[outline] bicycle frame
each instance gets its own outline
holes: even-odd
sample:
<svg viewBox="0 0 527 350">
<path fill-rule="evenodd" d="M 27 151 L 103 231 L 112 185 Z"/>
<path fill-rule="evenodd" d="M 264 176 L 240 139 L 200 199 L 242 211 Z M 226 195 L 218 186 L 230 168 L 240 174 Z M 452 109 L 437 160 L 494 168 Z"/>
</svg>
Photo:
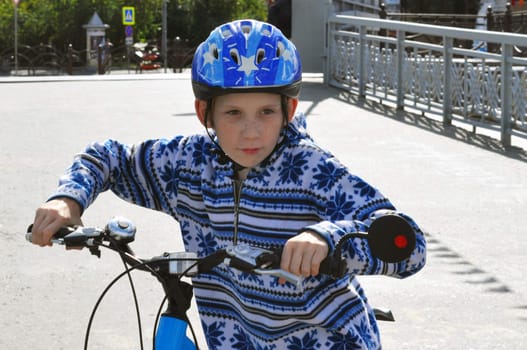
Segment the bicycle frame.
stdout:
<svg viewBox="0 0 527 350">
<path fill-rule="evenodd" d="M 197 347 L 192 340 L 187 337 L 188 322 L 187 322 L 176 317 L 165 314 L 163 314 L 160 319 L 155 337 L 155 350 L 196 350 Z"/>
</svg>

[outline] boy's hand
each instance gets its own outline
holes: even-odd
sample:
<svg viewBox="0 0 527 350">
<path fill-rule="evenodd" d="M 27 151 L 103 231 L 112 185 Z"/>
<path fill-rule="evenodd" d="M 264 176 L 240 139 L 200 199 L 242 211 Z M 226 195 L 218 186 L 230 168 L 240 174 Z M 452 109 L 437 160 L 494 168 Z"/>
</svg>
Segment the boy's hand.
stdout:
<svg viewBox="0 0 527 350">
<path fill-rule="evenodd" d="M 82 225 L 81 217 L 81 208 L 77 202 L 68 198 L 58 198 L 45 203 L 36 210 L 35 218 L 33 223 L 31 241 L 35 244 L 42 246 L 52 246 L 51 238 L 60 228 L 65 226 Z"/>
<path fill-rule="evenodd" d="M 281 262 L 281 269 L 297 275 L 301 275 L 306 277 L 319 275 L 320 262 L 327 256 L 329 249 L 326 241 L 314 233 L 310 232 L 302 232 L 302 233 L 288 240 L 285 245 L 282 253 Z M 282 283 L 285 281 L 279 281 Z"/>
</svg>

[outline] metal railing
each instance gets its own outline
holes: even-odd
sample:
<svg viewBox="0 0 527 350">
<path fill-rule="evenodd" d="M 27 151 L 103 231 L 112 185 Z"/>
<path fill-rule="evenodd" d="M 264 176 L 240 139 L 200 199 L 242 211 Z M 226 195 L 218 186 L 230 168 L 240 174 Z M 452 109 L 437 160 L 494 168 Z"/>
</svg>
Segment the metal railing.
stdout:
<svg viewBox="0 0 527 350">
<path fill-rule="evenodd" d="M 50 45 L 39 45 L 35 46 L 19 45 L 17 52 L 17 61 L 12 47 L 0 51 L 0 76 L 7 75 L 37 76 L 42 75 L 103 74 L 109 74 L 113 70 L 125 70 L 138 73 L 145 69 L 141 64 L 140 50 L 134 47 L 123 46 L 115 47 L 111 45 L 101 45 L 89 53 L 95 60 L 97 65 L 91 66 L 86 60 L 86 50 L 77 51 L 70 45 L 63 51 Z M 177 38 L 168 50 L 168 66 L 175 72 L 182 72 L 186 68 L 190 66 L 195 48 L 188 46 Z"/>
<path fill-rule="evenodd" d="M 469 124 L 474 128 L 480 127 L 500 132 L 502 145 L 511 146 L 511 135 L 527 138 L 527 58 L 514 56 L 515 48 L 527 48 L 527 35 L 474 30 L 341 15 L 329 15 L 328 20 L 327 47 L 325 78 L 327 83 L 363 97 L 371 97 L 394 104 L 397 109 L 411 109 L 435 116 L 439 116 L 446 125 L 456 121 Z M 496 53 L 460 48 L 454 43 L 466 41 L 482 42 L 499 46 L 500 50 Z M 378 33 L 389 33 L 383 37 Z M 432 37 L 436 39 L 425 40 Z"/>
</svg>

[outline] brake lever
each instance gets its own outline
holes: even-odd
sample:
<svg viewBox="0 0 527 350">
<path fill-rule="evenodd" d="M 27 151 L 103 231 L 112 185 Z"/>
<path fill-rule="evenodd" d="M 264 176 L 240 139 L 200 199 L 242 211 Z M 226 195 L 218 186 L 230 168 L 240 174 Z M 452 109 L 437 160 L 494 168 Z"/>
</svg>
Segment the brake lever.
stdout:
<svg viewBox="0 0 527 350">
<path fill-rule="evenodd" d="M 271 275 L 280 278 L 282 278 L 287 281 L 293 284 L 294 284 L 297 289 L 302 290 L 302 283 L 304 279 L 302 276 L 296 275 L 292 273 L 285 271 L 281 269 L 254 269 L 253 271 L 258 274 L 263 275 Z"/>
<path fill-rule="evenodd" d="M 76 227 L 74 231 L 61 238 L 66 246 L 74 247 L 79 246 L 83 246 L 90 247 L 95 245 L 97 239 L 102 237 L 104 235 L 105 231 L 101 229 L 90 227 L 86 227 L 80 226 Z"/>
<path fill-rule="evenodd" d="M 245 272 L 252 272 L 263 275 L 271 275 L 285 280 L 295 285 L 297 289 L 301 289 L 302 285 L 303 277 L 291 273 L 278 268 L 279 266 L 279 258 L 274 251 L 247 245 L 235 245 L 233 246 L 228 246 L 225 250 L 226 256 L 224 261 L 226 265 L 230 266 Z"/>
<path fill-rule="evenodd" d="M 225 250 L 226 255 L 225 260 L 226 264 L 246 272 L 254 271 L 256 269 L 277 268 L 279 259 L 275 254 L 275 252 L 265 249 L 242 244 L 240 245 L 234 245 L 226 247 Z"/>
</svg>

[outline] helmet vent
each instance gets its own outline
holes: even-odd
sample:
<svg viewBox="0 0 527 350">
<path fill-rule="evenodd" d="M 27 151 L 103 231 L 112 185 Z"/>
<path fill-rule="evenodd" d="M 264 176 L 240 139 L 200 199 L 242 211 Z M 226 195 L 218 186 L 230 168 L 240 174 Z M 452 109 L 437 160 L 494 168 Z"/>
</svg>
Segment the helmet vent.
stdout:
<svg viewBox="0 0 527 350">
<path fill-rule="evenodd" d="M 252 26 L 248 23 L 244 24 L 241 27 L 242 32 L 246 35 L 249 34 L 252 28 Z"/>
<path fill-rule="evenodd" d="M 259 50 L 258 48 L 256 59 L 256 64 L 260 64 L 265 58 L 265 50 L 261 48 Z"/>
<path fill-rule="evenodd" d="M 232 59 L 236 64 L 240 64 L 240 60 L 238 51 L 235 49 L 231 49 L 230 52 L 229 52 Z"/>
<path fill-rule="evenodd" d="M 216 59 L 220 58 L 219 57 L 219 52 L 217 46 L 214 44 L 212 44 L 209 49 L 209 51 L 213 56 Z"/>
<path fill-rule="evenodd" d="M 222 34 L 223 39 L 228 39 L 233 36 L 233 34 L 231 30 L 229 29 L 225 29 L 221 31 L 221 36 Z"/>
</svg>

